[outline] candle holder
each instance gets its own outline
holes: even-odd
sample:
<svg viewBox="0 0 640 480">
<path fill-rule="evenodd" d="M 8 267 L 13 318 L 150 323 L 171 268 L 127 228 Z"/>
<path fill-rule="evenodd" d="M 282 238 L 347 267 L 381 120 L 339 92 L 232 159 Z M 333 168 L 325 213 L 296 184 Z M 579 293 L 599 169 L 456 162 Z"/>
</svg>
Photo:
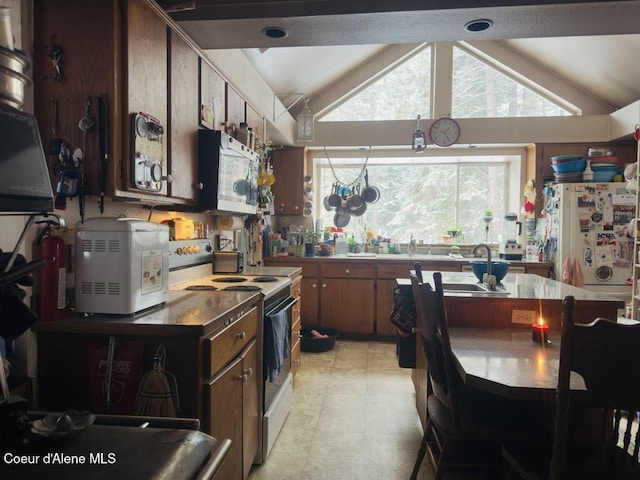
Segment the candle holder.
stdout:
<svg viewBox="0 0 640 480">
<path fill-rule="evenodd" d="M 537 343 L 544 344 L 549 342 L 548 336 L 549 330 L 549 325 L 543 324 L 532 324 L 532 341 Z"/>
</svg>

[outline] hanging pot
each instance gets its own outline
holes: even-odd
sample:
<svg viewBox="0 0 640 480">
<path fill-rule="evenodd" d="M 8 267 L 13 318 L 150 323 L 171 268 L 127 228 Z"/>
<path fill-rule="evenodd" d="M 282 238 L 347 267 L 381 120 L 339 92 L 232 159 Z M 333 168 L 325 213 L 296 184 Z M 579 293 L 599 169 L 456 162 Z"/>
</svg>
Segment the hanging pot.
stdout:
<svg viewBox="0 0 640 480">
<path fill-rule="evenodd" d="M 347 209 L 346 205 L 346 201 L 342 201 L 340 207 L 336 211 L 334 215 L 334 225 L 339 228 L 343 228 L 347 226 L 350 221 L 350 215 Z"/>
<path fill-rule="evenodd" d="M 366 203 L 363 197 L 359 193 L 359 188 L 355 188 L 353 194 L 347 198 L 346 203 L 346 207 L 348 212 L 356 216 L 362 215 L 366 209 Z M 361 209 L 364 205 L 364 210 Z M 361 211 L 363 213 L 356 213 Z"/>
<path fill-rule="evenodd" d="M 365 173 L 365 187 L 362 192 L 362 196 L 366 203 L 375 203 L 379 200 L 380 194 L 378 188 L 374 186 L 370 186 L 368 180 L 368 169 Z"/>
<path fill-rule="evenodd" d="M 323 205 L 325 209 L 325 210 L 329 211 L 333 208 L 332 207 L 329 202 L 329 196 L 325 196 L 323 200 Z"/>
</svg>

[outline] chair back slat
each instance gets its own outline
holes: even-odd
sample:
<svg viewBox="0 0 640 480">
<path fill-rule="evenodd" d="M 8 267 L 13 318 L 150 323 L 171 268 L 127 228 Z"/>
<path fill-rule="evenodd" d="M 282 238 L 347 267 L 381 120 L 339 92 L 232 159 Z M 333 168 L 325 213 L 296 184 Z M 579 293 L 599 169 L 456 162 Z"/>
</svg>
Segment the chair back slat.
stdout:
<svg viewBox="0 0 640 480">
<path fill-rule="evenodd" d="M 456 429 L 461 430 L 459 410 L 456 386 L 454 381 L 455 375 L 445 307 L 441 273 L 437 272 L 433 274 L 435 289 L 427 282 L 422 282 L 422 275 L 411 274 L 411 279 L 417 316 L 417 324 L 421 338 L 431 384 L 434 393 L 442 403 L 450 409 L 452 419 Z"/>
<path fill-rule="evenodd" d="M 601 318 L 587 324 L 574 323 L 575 299 L 571 295 L 563 300 L 562 332 L 556 403 L 555 436 L 551 473 L 551 479 L 565 479 L 567 465 L 574 460 L 571 456 L 581 447 L 574 444 L 570 424 L 570 412 L 575 412 L 582 408 L 601 408 L 600 445 L 596 458 L 588 458 L 592 462 L 597 462 L 599 467 L 640 469 L 639 457 L 640 435 L 638 428 L 637 413 L 640 409 L 640 382 L 636 381 L 631 374 L 640 363 L 640 324 L 628 325 Z M 587 391 L 586 395 L 572 394 L 569 387 L 571 372 L 579 374 L 584 380 Z"/>
</svg>

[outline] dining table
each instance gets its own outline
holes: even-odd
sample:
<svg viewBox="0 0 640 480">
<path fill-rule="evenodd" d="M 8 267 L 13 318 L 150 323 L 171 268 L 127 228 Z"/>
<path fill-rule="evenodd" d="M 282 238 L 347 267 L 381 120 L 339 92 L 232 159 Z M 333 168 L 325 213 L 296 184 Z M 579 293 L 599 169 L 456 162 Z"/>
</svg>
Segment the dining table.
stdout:
<svg viewBox="0 0 640 480">
<path fill-rule="evenodd" d="M 561 331 L 557 329 L 550 329 L 547 342 L 541 343 L 532 340 L 531 326 L 516 325 L 506 328 L 449 326 L 450 341 L 456 367 L 462 379 L 468 385 L 495 394 L 514 399 L 537 401 L 554 401 L 558 377 L 560 351 Z M 570 388 L 576 392 L 587 391 L 583 379 L 578 374 L 571 373 Z"/>
</svg>

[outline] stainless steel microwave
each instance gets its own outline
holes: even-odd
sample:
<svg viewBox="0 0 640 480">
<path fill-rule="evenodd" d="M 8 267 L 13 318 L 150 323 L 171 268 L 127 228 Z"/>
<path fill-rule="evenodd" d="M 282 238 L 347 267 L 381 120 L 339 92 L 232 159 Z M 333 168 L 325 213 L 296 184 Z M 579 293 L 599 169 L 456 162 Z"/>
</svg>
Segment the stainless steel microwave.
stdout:
<svg viewBox="0 0 640 480">
<path fill-rule="evenodd" d="M 198 130 L 199 180 L 202 186 L 199 198 L 199 206 L 202 211 L 214 211 L 249 214 L 255 214 L 258 206 L 258 182 L 259 160 L 257 154 L 240 142 L 221 131 L 207 130 Z"/>
</svg>

